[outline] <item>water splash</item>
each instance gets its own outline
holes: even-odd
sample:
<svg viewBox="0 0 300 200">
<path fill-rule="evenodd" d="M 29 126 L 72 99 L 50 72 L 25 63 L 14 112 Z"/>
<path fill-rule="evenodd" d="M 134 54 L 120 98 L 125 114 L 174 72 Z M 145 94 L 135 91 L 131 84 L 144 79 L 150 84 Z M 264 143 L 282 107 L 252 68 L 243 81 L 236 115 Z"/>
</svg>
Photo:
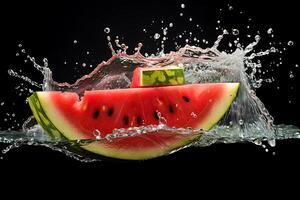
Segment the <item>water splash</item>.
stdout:
<svg viewBox="0 0 300 200">
<path fill-rule="evenodd" d="M 48 60 L 44 59 L 42 65 L 37 63 L 34 57 L 27 55 L 25 59 L 30 61 L 35 69 L 42 73 L 43 83 L 38 83 L 23 75 L 19 74 L 12 69 L 8 70 L 9 75 L 19 78 L 37 87 L 41 87 L 45 91 L 66 91 L 75 92 L 82 96 L 88 90 L 126 88 L 130 87 L 133 70 L 137 67 L 161 67 L 169 65 L 178 65 L 184 68 L 187 83 L 228 82 L 241 82 L 240 89 L 238 96 L 226 116 L 216 125 L 214 129 L 208 132 L 186 128 L 171 128 L 166 126 L 165 118 L 159 114 L 159 124 L 155 125 L 136 127 L 125 129 L 116 129 L 111 133 L 103 136 L 99 130 L 95 130 L 93 134 L 94 138 L 82 140 L 69 141 L 62 138 L 54 140 L 46 135 L 41 127 L 37 125 L 33 117 L 28 118 L 24 123 L 21 131 L 0 131 L 0 142 L 8 144 L 8 147 L 3 150 L 4 154 L 22 145 L 29 145 L 46 146 L 54 150 L 59 151 L 77 160 L 88 162 L 101 160 L 96 156 L 83 150 L 81 146 L 104 140 L 111 141 L 117 138 L 128 137 L 135 137 L 161 130 L 173 133 L 188 134 L 202 134 L 201 138 L 192 145 L 207 146 L 216 143 L 252 142 L 262 146 L 262 141 L 268 141 L 270 146 L 274 146 L 276 139 L 300 138 L 300 129 L 290 125 L 273 125 L 273 118 L 260 100 L 256 95 L 255 90 L 265 82 L 272 82 L 272 78 L 268 79 L 257 78 L 263 65 L 256 59 L 280 51 L 273 46 L 268 49 L 254 53 L 254 49 L 261 39 L 261 35 L 257 34 L 251 43 L 244 48 L 237 37 L 233 42 L 228 43 L 229 47 L 237 47 L 232 53 L 219 50 L 220 44 L 227 35 L 240 36 L 240 32 L 237 28 L 227 29 L 223 29 L 222 34 L 218 36 L 212 47 L 203 49 L 197 46 L 187 45 L 183 47 L 175 44 L 178 50 L 167 53 L 164 52 L 164 42 L 168 37 L 168 27 L 162 27 L 162 33 L 156 33 L 152 36 L 156 42 L 160 40 L 161 44 L 158 55 L 144 56 L 140 53 L 143 43 L 138 43 L 134 54 L 129 56 L 126 52 L 129 46 L 120 43 L 119 37 L 114 40 L 110 37 L 111 28 L 107 27 L 103 30 L 107 35 L 108 45 L 112 53 L 112 58 L 100 64 L 89 74 L 82 77 L 72 84 L 66 83 L 59 83 L 53 80 L 51 71 L 48 65 Z M 192 39 L 193 33 L 184 31 L 176 37 L 182 39 L 188 43 L 192 41 L 199 42 L 197 38 Z M 21 54 L 17 53 L 16 56 L 26 55 L 26 51 L 20 43 L 18 48 L 22 48 Z M 269 28 L 267 34 L 274 35 L 273 29 Z M 287 45 L 291 47 L 295 44 L 290 40 Z M 291 70 L 289 77 L 294 79 L 294 74 Z M 203 38 L 202 42 L 207 45 L 209 41 Z M 228 5 L 228 10 L 232 11 L 234 6 Z M 171 22 L 167 25 L 171 28 L 175 25 Z M 192 111 L 191 117 L 198 117 Z M 181 9 L 185 9 L 185 4 L 181 4 Z M 192 17 L 188 19 L 189 23 L 193 21 Z M 297 63 L 294 68 L 299 68 Z M 216 22 L 220 26 L 220 20 Z M 79 43 L 75 39 L 74 44 Z"/>
</svg>

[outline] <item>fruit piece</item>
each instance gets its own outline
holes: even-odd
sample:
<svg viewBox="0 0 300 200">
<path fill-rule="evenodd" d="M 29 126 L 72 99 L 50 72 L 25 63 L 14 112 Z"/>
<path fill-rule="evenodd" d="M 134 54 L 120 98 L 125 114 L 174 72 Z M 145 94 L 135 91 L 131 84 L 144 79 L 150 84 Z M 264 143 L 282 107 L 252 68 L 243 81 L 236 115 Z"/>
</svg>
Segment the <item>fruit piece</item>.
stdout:
<svg viewBox="0 0 300 200">
<path fill-rule="evenodd" d="M 139 68 L 141 67 L 136 68 L 133 73 L 132 83 L 131 87 L 134 88 L 140 87 L 159 86 L 176 85 L 180 85 L 185 83 L 184 73 L 183 69 L 177 66 L 168 66 L 166 67 L 145 68 Z"/>
<path fill-rule="evenodd" d="M 35 92 L 29 99 L 29 103 L 35 117 L 40 125 L 52 136 L 57 137 L 61 134 L 68 139 L 72 140 L 83 139 L 95 139 L 94 131 L 99 129 L 102 138 L 113 132 L 115 128 L 125 128 L 155 124 L 159 124 L 159 112 L 166 121 L 166 125 L 170 127 L 185 128 L 189 127 L 197 129 L 209 130 L 219 121 L 230 106 L 236 95 L 240 83 L 214 83 L 210 84 L 195 84 L 164 87 L 140 88 L 86 91 L 81 100 L 76 93 L 63 92 Z M 172 151 L 188 144 L 200 137 L 200 134 L 186 134 L 172 133 L 165 131 L 154 132 L 132 137 L 116 138 L 111 141 L 104 140 L 81 147 L 97 154 L 99 154 L 110 157 L 124 159 L 147 159 L 167 154 Z"/>
</svg>

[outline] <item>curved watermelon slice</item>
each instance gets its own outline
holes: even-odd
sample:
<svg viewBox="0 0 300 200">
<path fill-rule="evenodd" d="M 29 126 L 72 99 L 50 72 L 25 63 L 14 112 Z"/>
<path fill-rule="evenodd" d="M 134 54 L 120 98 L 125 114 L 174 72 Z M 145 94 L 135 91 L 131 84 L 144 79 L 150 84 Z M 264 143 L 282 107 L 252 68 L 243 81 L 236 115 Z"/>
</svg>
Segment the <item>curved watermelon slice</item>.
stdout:
<svg viewBox="0 0 300 200">
<path fill-rule="evenodd" d="M 122 89 L 87 91 L 81 99 L 76 93 L 62 92 L 35 92 L 29 99 L 30 106 L 38 123 L 51 135 L 55 137 L 62 135 L 68 139 L 72 140 L 83 139 L 95 139 L 93 133 L 96 129 L 100 131 L 102 137 L 110 133 L 117 128 L 125 128 L 141 126 L 145 126 L 153 124 L 159 124 L 159 113 L 165 118 L 167 126 L 180 128 L 190 127 L 194 129 L 198 129 L 209 130 L 218 122 L 229 108 L 237 93 L 239 87 L 239 83 L 211 83 L 209 84 L 195 84 L 163 87 Z M 130 137 L 116 138 L 111 141 L 104 140 L 92 143 L 82 147 L 87 150 L 95 153 L 109 157 L 134 160 L 154 158 L 168 153 L 176 149 L 186 145 L 198 138 L 201 134 L 183 134 L 162 131 L 143 134 L 138 136 Z"/>
</svg>

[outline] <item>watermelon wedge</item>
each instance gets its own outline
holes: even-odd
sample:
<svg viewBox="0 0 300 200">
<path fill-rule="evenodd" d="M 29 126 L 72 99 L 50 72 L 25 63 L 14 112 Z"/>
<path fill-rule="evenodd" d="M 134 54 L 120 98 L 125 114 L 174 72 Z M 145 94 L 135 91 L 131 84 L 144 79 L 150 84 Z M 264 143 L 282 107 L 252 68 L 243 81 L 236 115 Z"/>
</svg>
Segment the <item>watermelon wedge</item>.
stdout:
<svg viewBox="0 0 300 200">
<path fill-rule="evenodd" d="M 184 72 L 183 68 L 181 68 L 177 66 L 174 66 L 170 65 L 172 66 L 162 67 L 158 67 L 144 68 L 138 67 L 134 70 L 133 75 L 132 83 L 131 86 L 132 88 L 141 87 L 146 87 L 176 85 L 181 85 L 185 83 L 185 79 Z"/>
<path fill-rule="evenodd" d="M 64 92 L 35 92 L 29 99 L 29 104 L 38 123 L 44 128 L 46 132 L 55 137 L 62 135 L 66 138 L 71 140 L 84 139 L 96 139 L 93 133 L 97 128 L 101 133 L 102 137 L 113 132 L 117 128 L 125 128 L 143 126 L 154 124 L 159 124 L 159 113 L 165 118 L 167 127 L 187 128 L 209 130 L 218 122 L 229 108 L 235 97 L 239 87 L 239 83 L 210 83 L 208 84 L 193 84 L 161 87 L 139 88 L 86 91 L 83 97 L 80 98 L 76 93 Z M 165 155 L 172 151 L 184 146 L 194 141 L 202 135 L 198 134 L 185 134 L 173 133 L 166 131 L 154 132 L 132 137 L 115 138 L 111 141 L 104 140 L 86 145 L 81 147 L 94 153 L 114 158 L 136 160 L 147 159 Z"/>
</svg>

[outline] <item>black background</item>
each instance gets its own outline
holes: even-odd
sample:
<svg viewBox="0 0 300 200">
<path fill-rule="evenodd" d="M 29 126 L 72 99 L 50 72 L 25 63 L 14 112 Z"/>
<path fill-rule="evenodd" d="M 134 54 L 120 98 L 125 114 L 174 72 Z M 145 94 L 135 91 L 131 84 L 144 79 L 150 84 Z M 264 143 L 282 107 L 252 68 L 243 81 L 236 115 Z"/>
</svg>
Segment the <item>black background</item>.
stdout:
<svg viewBox="0 0 300 200">
<path fill-rule="evenodd" d="M 244 27 L 248 17 L 252 17 L 251 26 L 251 31 L 257 30 L 266 31 L 271 26 L 274 30 L 276 40 L 285 43 L 291 39 L 296 45 L 287 49 L 283 56 L 284 64 L 276 75 L 281 80 L 280 85 L 282 89 L 278 91 L 273 87 L 266 85 L 257 91 L 258 95 L 275 118 L 275 123 L 282 123 L 300 125 L 299 116 L 299 101 L 297 97 L 299 81 L 298 77 L 292 81 L 288 80 L 288 72 L 297 62 L 299 51 L 299 33 L 297 20 L 299 7 L 296 2 L 289 0 L 283 2 L 265 1 L 192 1 L 152 1 L 129 2 L 123 1 L 95 1 L 69 2 L 65 1 L 13 2 L 1 6 L 1 69 L 1 90 L 5 91 L 0 97 L 7 102 L 5 108 L 1 108 L 1 113 L 16 111 L 17 117 L 21 120 L 30 114 L 29 109 L 23 104 L 25 97 L 19 98 L 13 90 L 15 80 L 5 74 L 8 68 L 21 69 L 24 61 L 15 55 L 18 50 L 17 44 L 22 43 L 28 52 L 40 60 L 44 57 L 48 58 L 56 80 L 72 82 L 82 74 L 91 71 L 85 68 L 79 72 L 74 66 L 75 60 L 80 63 L 84 62 L 95 65 L 109 58 L 110 54 L 103 30 L 106 26 L 111 28 L 111 36 L 119 35 L 124 37 L 126 44 L 133 48 L 140 41 L 145 44 L 144 52 L 152 52 L 155 44 L 141 32 L 143 28 L 153 29 L 152 34 L 162 26 L 158 23 L 154 24 L 152 28 L 148 27 L 152 20 L 162 20 L 174 22 L 176 30 L 186 29 L 187 23 L 183 21 L 176 23 L 179 17 L 181 3 L 186 3 L 185 15 L 193 17 L 193 22 L 200 24 L 204 30 L 203 37 L 209 40 L 210 47 L 219 33 L 215 30 L 220 8 L 226 10 L 228 2 L 234 7 L 234 11 L 243 10 L 246 17 L 233 17 L 229 14 L 222 15 L 221 20 L 227 21 L 223 26 L 232 27 Z M 69 158 L 62 154 L 42 147 L 22 147 L 12 151 L 0 161 L 1 171 L 10 170 L 23 174 L 29 173 L 38 175 L 40 171 L 55 172 L 60 172 L 66 175 L 79 176 L 84 172 L 85 176 L 108 177 L 118 177 L 117 180 L 135 175 L 141 179 L 149 179 L 151 172 L 159 173 L 161 180 L 177 177 L 190 178 L 200 181 L 203 176 L 210 175 L 216 177 L 236 175 L 243 177 L 247 180 L 254 180 L 263 181 L 266 177 L 281 174 L 288 177 L 298 173 L 300 153 L 300 141 L 296 140 L 277 141 L 276 147 L 270 149 L 271 153 L 266 153 L 264 149 L 253 144 L 219 144 L 204 148 L 189 148 L 171 155 L 147 161 L 120 161 L 114 160 L 92 163 L 82 163 Z M 42 77 L 27 64 L 24 72 L 35 80 L 40 81 Z M 6 128 L 8 124 L 0 122 L 2 130 Z M 73 40 L 78 40 L 78 44 L 74 45 Z M 293 100 L 292 104 L 287 103 L 289 99 Z M 85 55 L 86 51 L 90 51 L 90 55 Z M 294 90 L 288 89 L 294 84 Z M 62 65 L 66 59 L 68 64 Z M 274 157 L 271 152 L 277 152 Z M 173 46 L 166 49 L 171 50 Z"/>
</svg>

